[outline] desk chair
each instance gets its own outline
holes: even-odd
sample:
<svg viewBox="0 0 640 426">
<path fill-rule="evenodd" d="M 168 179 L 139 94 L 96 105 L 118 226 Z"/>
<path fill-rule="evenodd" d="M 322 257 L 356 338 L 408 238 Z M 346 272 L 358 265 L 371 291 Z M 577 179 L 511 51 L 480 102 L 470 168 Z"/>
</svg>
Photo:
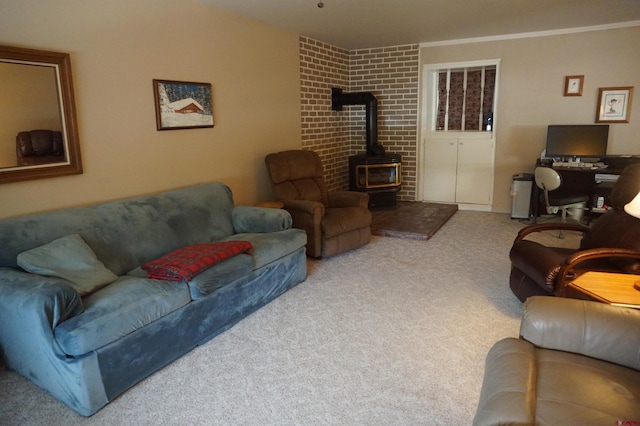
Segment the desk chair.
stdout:
<svg viewBox="0 0 640 426">
<path fill-rule="evenodd" d="M 536 167 L 534 174 L 535 184 L 542 190 L 546 208 L 547 214 L 557 214 L 560 210 L 561 214 L 561 222 L 566 222 L 567 215 L 572 216 L 575 221 L 580 222 L 588 200 L 589 196 L 585 194 L 581 194 L 559 190 L 562 184 L 562 179 L 559 173 L 553 169 L 548 167 Z M 557 237 L 563 238 L 562 229 Z"/>
</svg>

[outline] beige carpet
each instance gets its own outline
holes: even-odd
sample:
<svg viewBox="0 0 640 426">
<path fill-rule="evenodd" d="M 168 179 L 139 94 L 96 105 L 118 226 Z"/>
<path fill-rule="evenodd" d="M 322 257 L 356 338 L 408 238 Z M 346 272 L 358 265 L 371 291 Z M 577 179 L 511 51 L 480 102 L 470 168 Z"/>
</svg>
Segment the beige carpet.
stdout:
<svg viewBox="0 0 640 426">
<path fill-rule="evenodd" d="M 508 289 L 508 250 L 521 224 L 504 214 L 459 211 L 428 241 L 381 237 L 374 237 L 370 245 L 329 259 L 310 260 L 307 280 L 224 333 L 141 382 L 88 419 L 78 415 L 15 373 L 0 371 L 0 424 L 5 425 L 452 425 L 469 425 L 476 410 L 487 350 L 500 338 L 517 336 L 522 305 Z M 576 240 L 569 236 L 562 241 L 552 235 L 542 238 L 567 245 Z"/>
<path fill-rule="evenodd" d="M 459 207 L 455 204 L 444 204 L 420 202 L 415 202 L 399 201 L 394 208 L 381 209 L 372 211 L 372 222 L 371 229 L 373 235 L 424 240 L 429 240 L 457 211 Z"/>
</svg>

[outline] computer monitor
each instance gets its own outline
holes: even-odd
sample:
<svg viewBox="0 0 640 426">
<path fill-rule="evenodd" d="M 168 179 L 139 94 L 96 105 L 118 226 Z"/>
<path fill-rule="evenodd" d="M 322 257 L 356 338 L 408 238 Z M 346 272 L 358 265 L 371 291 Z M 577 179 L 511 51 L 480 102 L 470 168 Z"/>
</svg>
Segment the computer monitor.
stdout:
<svg viewBox="0 0 640 426">
<path fill-rule="evenodd" d="M 606 156 L 608 139 L 609 125 L 549 125 L 548 128 L 546 146 L 546 157 L 566 159 L 571 158 L 601 158 Z"/>
</svg>

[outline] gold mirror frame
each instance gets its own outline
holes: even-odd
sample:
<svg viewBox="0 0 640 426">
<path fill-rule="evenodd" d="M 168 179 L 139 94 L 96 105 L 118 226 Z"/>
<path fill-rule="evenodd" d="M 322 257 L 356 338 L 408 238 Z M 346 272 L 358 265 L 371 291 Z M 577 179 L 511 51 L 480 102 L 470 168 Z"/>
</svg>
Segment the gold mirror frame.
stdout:
<svg viewBox="0 0 640 426">
<path fill-rule="evenodd" d="M 78 174 L 83 173 L 81 160 L 77 124 L 70 58 L 69 54 L 49 51 L 22 48 L 0 45 L 0 62 L 24 65 L 47 66 L 51 67 L 55 70 L 62 128 L 63 141 L 65 148 L 66 160 L 62 162 L 35 166 L 0 167 L 0 183 L 6 183 Z"/>
</svg>

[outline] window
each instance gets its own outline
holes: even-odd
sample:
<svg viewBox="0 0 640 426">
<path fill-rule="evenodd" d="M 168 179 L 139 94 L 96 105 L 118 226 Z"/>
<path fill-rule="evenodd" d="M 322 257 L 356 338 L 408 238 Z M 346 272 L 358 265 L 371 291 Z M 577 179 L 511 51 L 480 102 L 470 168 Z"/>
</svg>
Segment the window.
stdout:
<svg viewBox="0 0 640 426">
<path fill-rule="evenodd" d="M 435 131 L 480 131 L 493 130 L 493 117 L 496 83 L 496 75 L 497 69 L 496 65 L 479 66 L 456 68 L 443 68 L 435 70 L 432 74 L 436 80 L 435 85 L 436 104 Z"/>
</svg>

